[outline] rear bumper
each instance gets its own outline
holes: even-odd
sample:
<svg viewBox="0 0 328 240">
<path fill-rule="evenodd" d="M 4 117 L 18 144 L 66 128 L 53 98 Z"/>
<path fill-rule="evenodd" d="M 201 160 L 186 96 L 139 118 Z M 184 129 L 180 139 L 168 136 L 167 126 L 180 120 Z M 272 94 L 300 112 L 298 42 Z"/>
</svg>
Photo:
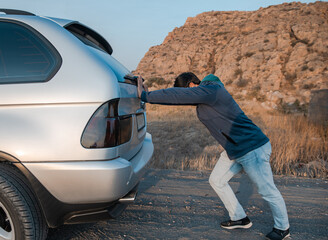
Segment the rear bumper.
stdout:
<svg viewBox="0 0 328 240">
<path fill-rule="evenodd" d="M 146 165 L 150 160 L 153 153 L 153 145 L 151 135 L 147 134 L 142 148 L 130 161 L 120 158 L 114 160 L 106 161 L 63 163 L 14 163 L 27 178 L 34 191 L 49 227 L 56 227 L 64 223 L 70 224 L 75 223 L 95 221 L 116 217 L 124 210 L 127 204 L 133 202 L 139 181 L 146 171 Z"/>
<path fill-rule="evenodd" d="M 125 196 L 117 201 L 112 203 L 109 205 L 105 207 L 99 209 L 97 208 L 84 211 L 73 212 L 66 215 L 66 217 L 62 220 L 64 220 L 64 224 L 70 224 L 83 223 L 92 222 L 110 219 L 111 218 L 115 218 L 121 214 L 125 209 L 127 205 L 134 202 L 135 201 L 138 189 L 138 185 L 137 185 Z"/>
<path fill-rule="evenodd" d="M 79 204 L 109 202 L 115 201 L 126 195 L 139 181 L 145 171 L 145 167 L 151 158 L 153 151 L 153 145 L 151 135 L 147 134 L 144 140 L 143 146 L 139 152 L 129 161 L 122 158 L 117 158 L 113 160 L 97 161 L 63 162 L 23 163 L 25 166 L 51 194 L 60 201 L 69 204 Z"/>
</svg>

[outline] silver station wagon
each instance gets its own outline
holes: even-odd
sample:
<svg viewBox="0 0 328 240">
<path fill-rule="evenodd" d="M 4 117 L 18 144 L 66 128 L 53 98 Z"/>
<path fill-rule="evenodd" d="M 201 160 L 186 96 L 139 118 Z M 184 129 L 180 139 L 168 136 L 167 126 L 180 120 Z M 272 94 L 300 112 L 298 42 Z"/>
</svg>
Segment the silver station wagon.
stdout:
<svg viewBox="0 0 328 240">
<path fill-rule="evenodd" d="M 138 184 L 153 153 L 153 146 L 151 135 L 146 130 L 145 104 L 137 97 L 136 77 L 111 56 L 112 48 L 104 38 L 92 29 L 76 21 L 38 16 L 24 11 L 5 9 L 0 9 L 0 239 L 46 239 L 48 229 L 64 224 L 91 222 L 116 217 L 125 209 L 126 204 L 134 201 Z"/>
</svg>

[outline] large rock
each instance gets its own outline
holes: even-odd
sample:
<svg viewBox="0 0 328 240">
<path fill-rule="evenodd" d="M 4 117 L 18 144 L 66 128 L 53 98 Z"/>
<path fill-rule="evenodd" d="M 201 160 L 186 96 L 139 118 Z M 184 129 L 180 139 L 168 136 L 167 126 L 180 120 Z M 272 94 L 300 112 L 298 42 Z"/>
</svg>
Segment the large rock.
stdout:
<svg viewBox="0 0 328 240">
<path fill-rule="evenodd" d="M 313 122 L 313 123 L 320 124 L 324 126 L 328 126 L 328 100 L 327 102 L 328 96 L 328 89 L 325 89 L 321 90 L 317 90 L 312 92 L 309 107 L 309 120 Z"/>
<path fill-rule="evenodd" d="M 295 2 L 261 8 L 256 11 L 230 11 L 226 12 L 216 11 L 202 13 L 194 17 L 189 17 L 184 25 L 171 31 L 162 44 L 151 48 L 140 62 L 135 72 L 142 75 L 146 79 L 152 77 L 160 77 L 173 82 L 177 75 L 185 71 L 193 71 L 201 78 L 208 74 L 213 73 L 218 75 L 229 89 L 236 93 L 244 89 L 253 96 L 244 95 L 237 101 L 252 101 L 255 90 L 260 94 L 278 91 L 287 98 L 279 101 L 290 104 L 292 100 L 305 106 L 309 103 L 311 90 L 328 89 L 328 2 L 319 2 L 306 4 Z M 263 99 L 255 96 L 258 101 L 267 101 L 266 106 L 276 107 L 276 97 Z"/>
</svg>

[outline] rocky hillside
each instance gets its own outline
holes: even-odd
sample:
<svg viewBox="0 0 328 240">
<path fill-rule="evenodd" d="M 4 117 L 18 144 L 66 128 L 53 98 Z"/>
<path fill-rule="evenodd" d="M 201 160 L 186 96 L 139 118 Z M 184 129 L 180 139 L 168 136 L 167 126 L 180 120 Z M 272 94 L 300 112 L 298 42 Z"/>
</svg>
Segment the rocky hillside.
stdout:
<svg viewBox="0 0 328 240">
<path fill-rule="evenodd" d="M 295 2 L 261 8 L 256 11 L 214 11 L 202 13 L 194 17 L 188 18 L 183 26 L 175 29 L 169 33 L 161 45 L 151 47 L 137 67 L 136 74 L 141 74 L 146 80 L 159 83 L 169 81 L 171 85 L 178 74 L 185 71 L 195 72 L 200 78 L 212 73 L 220 77 L 228 90 L 240 102 L 257 102 L 270 109 L 275 108 L 287 108 L 293 106 L 296 110 L 305 109 L 309 101 L 312 90 L 328 88 L 328 2 L 319 2 L 307 4 Z"/>
</svg>

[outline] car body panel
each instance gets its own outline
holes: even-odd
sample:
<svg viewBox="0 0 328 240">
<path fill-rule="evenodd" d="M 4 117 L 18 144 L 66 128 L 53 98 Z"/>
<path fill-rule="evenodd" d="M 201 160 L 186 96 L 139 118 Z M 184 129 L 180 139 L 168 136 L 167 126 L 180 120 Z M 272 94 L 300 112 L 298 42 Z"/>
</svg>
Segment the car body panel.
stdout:
<svg viewBox="0 0 328 240">
<path fill-rule="evenodd" d="M 152 155 L 153 151 L 153 146 L 150 133 L 146 135 L 143 146 L 139 152 L 129 161 L 123 158 L 118 158 L 113 160 L 95 161 L 61 162 L 24 163 L 25 167 L 45 186 L 50 193 L 59 200 L 65 203 L 74 204 L 106 202 L 114 201 L 122 197 L 136 185 L 145 171 L 145 167 Z"/>
</svg>

